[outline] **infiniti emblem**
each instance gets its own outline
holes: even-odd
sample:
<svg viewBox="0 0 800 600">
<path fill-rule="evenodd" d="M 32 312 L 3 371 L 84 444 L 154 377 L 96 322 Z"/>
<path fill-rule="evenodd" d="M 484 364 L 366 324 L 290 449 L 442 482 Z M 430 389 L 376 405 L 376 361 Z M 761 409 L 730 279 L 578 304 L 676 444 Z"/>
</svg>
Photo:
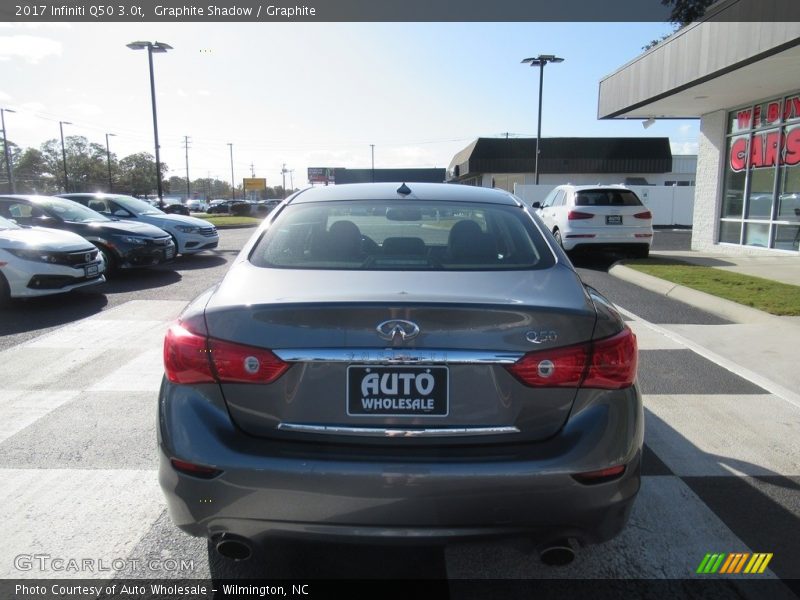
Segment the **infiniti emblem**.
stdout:
<svg viewBox="0 0 800 600">
<path fill-rule="evenodd" d="M 393 341 L 397 335 L 403 341 L 413 339 L 421 332 L 417 324 L 410 321 L 393 319 L 382 322 L 376 328 L 378 335 L 383 339 Z"/>
</svg>

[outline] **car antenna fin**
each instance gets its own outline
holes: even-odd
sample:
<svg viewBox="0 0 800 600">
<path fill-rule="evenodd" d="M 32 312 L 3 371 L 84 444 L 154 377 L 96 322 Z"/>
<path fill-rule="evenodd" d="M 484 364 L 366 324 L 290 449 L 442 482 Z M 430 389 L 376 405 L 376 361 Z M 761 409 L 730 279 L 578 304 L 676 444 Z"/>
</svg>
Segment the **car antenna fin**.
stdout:
<svg viewBox="0 0 800 600">
<path fill-rule="evenodd" d="M 404 195 L 408 195 L 412 193 L 411 189 L 405 184 L 407 183 L 402 183 L 402 185 L 396 190 L 398 194 Z"/>
</svg>

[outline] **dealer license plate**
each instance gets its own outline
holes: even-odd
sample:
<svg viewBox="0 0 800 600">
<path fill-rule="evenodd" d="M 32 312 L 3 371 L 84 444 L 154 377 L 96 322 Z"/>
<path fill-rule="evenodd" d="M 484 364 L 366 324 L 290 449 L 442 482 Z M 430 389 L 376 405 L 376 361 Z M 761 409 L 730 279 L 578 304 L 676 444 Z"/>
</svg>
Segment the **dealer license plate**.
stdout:
<svg viewBox="0 0 800 600">
<path fill-rule="evenodd" d="M 92 264 L 85 267 L 85 276 L 88 278 L 95 277 L 99 275 L 99 268 L 97 264 Z"/>
<path fill-rule="evenodd" d="M 623 221 L 623 217 L 620 215 L 606 215 L 606 224 L 609 225 L 622 225 Z"/>
<path fill-rule="evenodd" d="M 349 366 L 347 373 L 347 414 L 351 416 L 410 417 L 428 416 L 433 417 L 447 416 L 449 411 L 449 369 L 442 366 L 412 367 L 363 365 L 365 366 Z"/>
</svg>

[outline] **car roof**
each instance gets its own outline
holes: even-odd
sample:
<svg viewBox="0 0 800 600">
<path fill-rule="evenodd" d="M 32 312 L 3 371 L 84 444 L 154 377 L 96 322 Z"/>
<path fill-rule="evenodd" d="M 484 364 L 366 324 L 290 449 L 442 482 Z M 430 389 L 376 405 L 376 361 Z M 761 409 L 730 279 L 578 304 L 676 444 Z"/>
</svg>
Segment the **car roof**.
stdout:
<svg viewBox="0 0 800 600">
<path fill-rule="evenodd" d="M 398 199 L 421 200 L 434 200 L 491 203 L 522 206 L 519 200 L 511 194 L 502 190 L 467 185 L 403 182 L 391 183 L 364 183 L 311 187 L 300 191 L 290 197 L 290 203 L 356 200 L 394 200 Z M 400 194 L 397 189 L 404 185 L 411 190 L 410 194 Z"/>
<path fill-rule="evenodd" d="M 70 199 L 54 195 L 30 194 L 0 194 L 0 199 L 9 199 L 18 200 L 37 203 L 43 201 L 50 201 L 53 199 L 64 200 L 68 200 Z"/>
</svg>

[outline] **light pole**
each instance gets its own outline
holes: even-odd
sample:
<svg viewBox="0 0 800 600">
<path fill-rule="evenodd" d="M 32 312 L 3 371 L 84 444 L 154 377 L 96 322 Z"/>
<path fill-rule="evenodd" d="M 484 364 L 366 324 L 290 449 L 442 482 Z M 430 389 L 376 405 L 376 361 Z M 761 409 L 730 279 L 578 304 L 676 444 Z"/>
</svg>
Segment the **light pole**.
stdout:
<svg viewBox="0 0 800 600">
<path fill-rule="evenodd" d="M 191 188 L 189 170 L 189 165 L 188 152 L 189 136 L 184 136 L 185 150 L 186 176 L 186 186 L 187 194 L 186 198 L 187 202 L 191 199 Z"/>
<path fill-rule="evenodd" d="M 111 165 L 111 161 L 109 141 L 109 137 L 114 137 L 117 135 L 113 133 L 106 133 L 105 136 L 106 140 L 107 154 L 108 178 L 109 193 L 113 192 L 113 187 Z"/>
<path fill-rule="evenodd" d="M 563 58 L 556 57 L 555 55 L 540 55 L 535 58 L 526 58 L 521 61 L 523 64 L 528 63 L 532 67 L 538 65 L 540 69 L 539 84 L 538 113 L 537 133 L 536 144 L 535 169 L 535 184 L 539 185 L 539 149 L 541 134 L 542 100 L 543 74 L 544 66 L 549 63 L 558 63 L 563 62 Z"/>
<path fill-rule="evenodd" d="M 9 189 L 12 194 L 16 194 L 16 188 L 14 179 L 10 153 L 8 143 L 4 118 L 4 112 L 15 113 L 14 109 L 0 108 L 0 125 L 2 126 L 3 136 L 4 151 L 6 163 L 7 174 L 9 182 Z"/>
<path fill-rule="evenodd" d="M 285 200 L 286 196 L 285 177 L 285 174 L 289 171 L 286 169 L 286 165 L 284 162 L 281 169 L 282 179 L 283 197 Z"/>
<path fill-rule="evenodd" d="M 71 125 L 71 122 L 63 121 L 59 121 L 60 135 L 62 152 L 62 156 L 64 177 L 64 189 L 65 193 L 69 192 L 68 179 L 65 146 L 63 130 L 63 125 Z"/>
<path fill-rule="evenodd" d="M 233 154 L 233 143 L 228 143 L 230 151 L 230 155 L 231 177 L 231 199 L 235 201 L 235 181 L 234 177 Z"/>
<path fill-rule="evenodd" d="M 374 144 L 370 144 L 371 150 L 371 180 L 374 184 L 375 179 L 374 177 L 375 173 L 374 158 L 374 149 L 375 145 Z"/>
<path fill-rule="evenodd" d="M 154 132 L 155 154 L 157 183 L 158 203 L 160 208 L 164 208 L 159 145 L 158 134 L 156 102 L 152 53 L 164 53 L 174 48 L 163 42 L 136 41 L 128 44 L 127 47 L 136 50 L 147 49 L 151 90 L 152 111 Z"/>
</svg>

